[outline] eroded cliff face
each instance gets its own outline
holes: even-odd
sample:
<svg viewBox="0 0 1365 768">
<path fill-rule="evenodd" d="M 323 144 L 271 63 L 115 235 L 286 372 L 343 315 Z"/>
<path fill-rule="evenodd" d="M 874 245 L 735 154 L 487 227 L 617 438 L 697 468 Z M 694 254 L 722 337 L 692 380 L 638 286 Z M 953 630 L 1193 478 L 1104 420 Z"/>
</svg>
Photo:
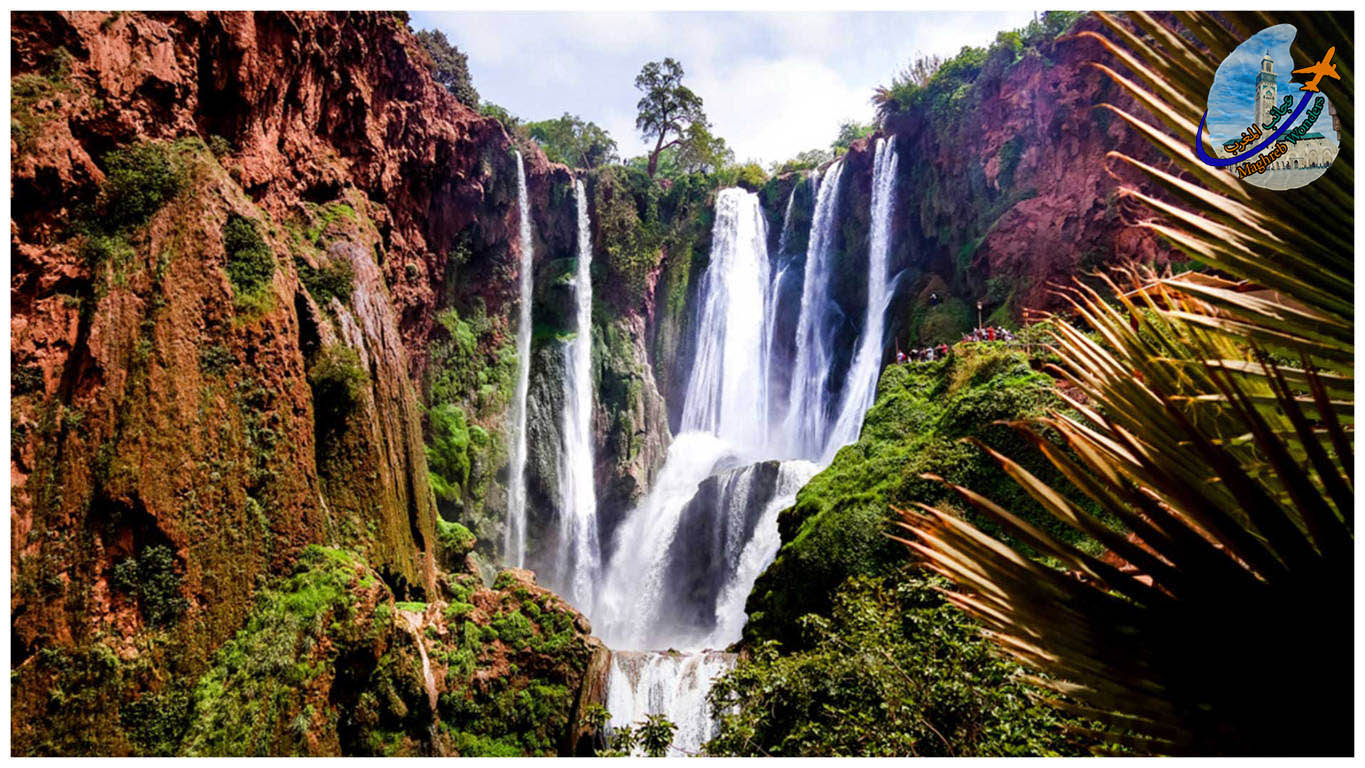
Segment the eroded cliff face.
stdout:
<svg viewBox="0 0 1365 768">
<path fill-rule="evenodd" d="M 996 45 L 972 82 L 945 103 L 927 103 L 889 118 L 878 135 L 854 142 L 843 158 L 837 233 L 833 237 L 838 263 L 846 265 L 832 291 L 846 322 L 836 333 L 851 344 L 863 319 L 874 142 L 878 137 L 894 136 L 899 160 L 891 244 L 892 271 L 901 275 L 887 325 L 901 347 L 950 341 L 977 324 L 976 301 L 982 301 L 982 322 L 1017 324 L 1028 310 L 1056 310 L 1062 303 L 1049 289 L 1099 269 L 1135 261 L 1162 267 L 1173 255 L 1152 233 L 1139 229 L 1115 196 L 1119 176 L 1134 176 L 1105 156 L 1113 150 L 1162 167 L 1165 161 L 1141 135 L 1097 105 L 1110 102 L 1137 115 L 1144 111 L 1089 62 L 1099 61 L 1124 71 L 1096 42 L 1073 36 L 1079 30 L 1103 30 L 1099 21 L 1087 14 L 1066 33 L 1036 46 Z M 808 174 L 794 174 L 773 180 L 761 191 L 770 226 L 770 251 L 777 254 L 778 234 L 791 188 L 808 180 Z M 804 224 L 791 232 L 804 238 L 813 201 L 804 187 L 796 197 L 792 218 Z M 804 240 L 794 240 L 783 258 L 799 266 L 804 258 Z M 779 312 L 778 324 L 795 320 Z M 1153 192 L 1141 178 L 1128 179 Z"/>
<path fill-rule="evenodd" d="M 402 19 L 386 13 L 44 13 L 13 15 L 12 424 L 13 737 L 16 753 L 152 753 L 189 749 L 185 730 L 215 699 L 208 670 L 238 663 L 218 649 L 235 634 L 238 649 L 267 596 L 324 564 L 299 558 L 322 545 L 350 557 L 379 601 L 458 606 L 474 586 L 450 581 L 474 538 L 440 519 L 465 517 L 477 528 L 499 493 L 508 387 L 503 379 L 518 266 L 515 157 L 503 128 L 463 107 L 431 80 L 423 54 Z M 461 646 L 473 656 L 423 662 L 454 681 L 495 681 L 504 699 L 541 685 L 537 664 L 558 669 L 551 694 L 536 706 L 569 716 L 588 664 L 586 622 L 571 614 L 561 643 L 529 648 L 511 678 L 492 642 Z M 263 740 L 261 749 L 319 754 L 393 749 L 434 754 L 498 749 L 504 734 L 458 743 L 414 726 L 411 744 L 350 738 L 326 725 L 339 701 L 321 693 L 298 707 L 295 741 Z M 416 655 L 387 653 L 407 632 L 393 613 L 374 621 L 374 664 L 412 670 Z M 528 185 L 542 193 L 568 173 L 528 155 Z M 460 409 L 465 433 L 432 434 L 436 407 Z M 486 601 L 519 600 L 515 579 L 487 591 Z M 563 749 L 557 732 L 523 745 L 526 751 Z M 346 695 L 381 696 L 363 676 Z M 555 233 L 554 217 L 541 204 L 536 228 Z M 485 609 L 473 623 L 479 633 L 497 619 Z M 235 753 L 230 738 L 201 751 Z M 429 483 L 428 453 L 443 482 Z"/>
</svg>

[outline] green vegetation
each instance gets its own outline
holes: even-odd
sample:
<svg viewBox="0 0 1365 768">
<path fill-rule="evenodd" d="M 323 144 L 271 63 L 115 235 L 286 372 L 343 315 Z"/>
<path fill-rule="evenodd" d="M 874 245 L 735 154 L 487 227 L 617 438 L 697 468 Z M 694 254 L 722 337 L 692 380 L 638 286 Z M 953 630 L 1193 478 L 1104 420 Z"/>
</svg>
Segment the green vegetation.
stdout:
<svg viewBox="0 0 1365 768">
<path fill-rule="evenodd" d="M 784 655 L 776 641 L 760 644 L 715 684 L 708 697 L 721 729 L 706 747 L 707 754 L 741 756 L 1038 756 L 1085 753 L 1085 739 L 1062 729 L 1067 720 L 1031 696 L 1020 666 L 996 655 L 990 642 L 980 636 L 979 627 L 943 598 L 940 592 L 949 582 L 909 571 L 879 577 L 853 576 L 837 589 L 829 617 L 810 613 L 799 621 L 805 637 L 800 651 Z"/>
<path fill-rule="evenodd" d="M 466 319 L 453 307 L 437 313 L 437 324 L 446 333 L 431 345 L 424 385 L 427 408 L 426 450 L 431 481 L 441 515 L 466 525 L 484 545 L 487 554 L 499 539 L 500 516 L 489 511 L 485 505 L 496 480 L 495 473 L 505 460 L 506 442 L 501 436 L 502 418 L 514 390 L 516 365 L 514 341 L 501 333 L 484 311 L 481 301 L 475 301 L 474 310 Z"/>
<path fill-rule="evenodd" d="M 309 689 L 324 675 L 341 675 L 342 695 L 360 699 L 348 703 L 344 720 L 327 722 L 329 729 L 356 730 L 418 731 L 420 718 L 410 711 L 426 699 L 420 685 L 420 665 L 399 663 L 392 655 L 366 663 L 363 656 L 353 657 L 360 668 L 339 667 L 338 661 L 354 649 L 371 649 L 381 635 L 399 636 L 385 601 L 366 614 L 360 614 L 356 591 L 378 583 L 358 557 L 338 550 L 312 546 L 303 551 L 291 577 L 261 591 L 242 629 L 216 653 L 211 667 L 194 688 L 193 718 L 180 750 L 187 755 L 252 756 L 306 754 L 307 727 L 316 717 L 338 718 L 338 712 L 310 714 Z"/>
<path fill-rule="evenodd" d="M 239 307 L 257 307 L 275 270 L 275 259 L 273 253 L 262 237 L 254 220 L 232 213 L 223 224 L 222 235 L 226 259 L 226 270 Z"/>
<path fill-rule="evenodd" d="M 178 621 L 188 607 L 188 603 L 181 593 L 181 578 L 175 569 L 175 556 L 170 547 L 163 545 L 147 546 L 136 558 L 130 557 L 114 565 L 111 581 L 114 587 L 132 595 L 136 600 L 148 626 L 157 627 L 170 625 Z"/>
<path fill-rule="evenodd" d="M 821 149 L 812 149 L 800 153 L 788 160 L 774 164 L 771 170 L 773 176 L 778 176 L 789 173 L 812 170 L 834 159 L 833 152 Z"/>
<path fill-rule="evenodd" d="M 317 353 L 308 371 L 308 378 L 313 394 L 315 412 L 320 423 L 339 424 L 357 407 L 362 403 L 370 385 L 369 373 L 362 364 L 358 353 L 344 342 L 337 342 L 322 349 Z"/>
<path fill-rule="evenodd" d="M 551 162 L 562 163 L 571 167 L 590 169 L 618 161 L 617 144 L 607 131 L 596 124 L 565 112 L 559 119 L 527 123 L 527 127 L 531 137 L 535 139 Z"/>
<path fill-rule="evenodd" d="M 468 484 L 471 466 L 470 451 L 472 441 L 470 428 L 463 410 L 451 403 L 441 403 L 429 409 L 428 414 L 432 438 L 426 449 L 428 466 L 433 490 L 440 501 L 458 501 L 461 495 L 461 489 Z M 486 434 L 481 441 L 486 443 Z"/>
<path fill-rule="evenodd" d="M 775 561 L 759 579 L 746 607 L 750 616 L 744 635 L 749 642 L 779 640 L 787 650 L 795 650 L 803 640 L 799 619 L 807 613 L 826 614 L 830 595 L 852 575 L 885 576 L 898 570 L 904 558 L 903 548 L 886 538 L 895 517 L 892 506 L 907 508 L 917 503 L 949 503 L 953 493 L 939 481 L 922 476 L 928 473 L 984 490 L 1040 526 L 1070 540 L 1079 539 L 1047 514 L 978 447 L 962 440 L 973 437 L 999 450 L 1020 452 L 1027 445 L 1014 430 L 995 422 L 1038 416 L 1061 405 L 1050 378 L 1031 369 L 1024 355 L 988 345 L 957 345 L 950 360 L 889 366 L 882 374 L 876 401 L 866 415 L 859 441 L 840 450 L 832 463 L 801 490 L 793 507 L 778 517 L 783 544 Z M 1036 457 L 1026 466 L 1043 476 L 1058 477 L 1042 457 Z M 972 518 L 996 533 L 1001 530 L 973 513 Z"/>
<path fill-rule="evenodd" d="M 45 103 L 50 100 L 57 101 L 69 97 L 73 89 L 70 79 L 71 54 L 63 47 L 57 47 L 51 54 L 41 72 L 31 72 L 11 77 L 11 132 L 20 153 L 31 150 L 33 141 L 43 130 L 43 126 L 55 116 Z"/>
<path fill-rule="evenodd" d="M 972 87 L 988 61 L 999 61 L 1003 66 L 1011 63 L 1030 50 L 1036 51 L 1064 32 L 1083 13 L 1070 11 L 1048 11 L 1021 30 L 1001 32 L 990 49 L 965 46 L 956 56 L 941 62 L 935 57 L 918 59 L 894 78 L 891 85 L 878 87 L 873 98 L 880 120 L 921 107 L 927 107 L 933 116 L 941 118 L 960 112 L 972 92 Z"/>
<path fill-rule="evenodd" d="M 480 102 L 479 96 L 471 81 L 468 68 L 466 55 L 448 41 L 443 32 L 436 30 L 421 30 L 415 35 L 429 58 L 434 80 L 445 88 L 460 102 L 467 106 L 477 109 Z"/>
<path fill-rule="evenodd" d="M 566 674 L 581 674 L 590 659 L 587 645 L 578 639 L 571 610 L 553 595 L 521 586 L 508 572 L 500 573 L 494 588 L 505 592 L 493 611 L 483 619 L 475 619 L 472 593 L 479 588 L 478 578 L 468 573 L 452 574 L 447 580 L 453 595 L 445 613 L 448 633 L 433 640 L 431 656 L 447 666 L 449 690 L 441 694 L 438 708 L 443 732 L 462 756 L 554 755 L 558 753 L 559 739 L 569 726 L 575 694 L 566 684 Z M 472 673 L 502 656 L 513 665 L 512 672 L 476 681 Z M 515 674 L 520 667 L 530 664 L 552 664 L 556 672 L 542 666 L 540 674 Z"/>
<path fill-rule="evenodd" d="M 333 298 L 341 301 L 343 305 L 348 304 L 354 289 L 354 270 L 349 260 L 343 256 L 324 260 L 322 267 L 314 268 L 301 260 L 297 262 L 300 279 L 319 306 L 327 307 Z"/>
<path fill-rule="evenodd" d="M 100 191 L 100 209 L 107 226 L 116 229 L 126 229 L 142 225 L 169 199 L 179 192 L 185 181 L 184 168 L 163 143 L 142 142 L 106 154 L 104 161 L 105 179 Z"/>
<path fill-rule="evenodd" d="M 683 66 L 671 57 L 661 61 L 649 62 L 642 69 L 635 81 L 636 88 L 645 93 L 637 105 L 638 113 L 636 125 L 646 139 L 654 138 L 654 147 L 648 156 L 647 173 L 652 179 L 655 175 L 660 152 L 670 146 L 710 136 L 701 98 L 682 84 Z M 701 133 L 693 128 L 701 125 Z"/>
<path fill-rule="evenodd" d="M 870 136 L 875 130 L 875 126 L 871 124 L 862 124 L 855 121 L 845 121 L 841 125 L 835 140 L 831 145 L 831 150 L 836 157 L 841 155 L 848 151 L 854 141 Z"/>
<path fill-rule="evenodd" d="M 78 213 L 74 229 L 85 237 L 82 254 L 87 263 L 96 266 L 107 264 L 121 265 L 127 263 L 134 252 L 127 239 L 131 231 L 145 224 L 153 214 L 185 186 L 186 170 L 183 162 L 168 144 L 156 142 L 141 142 L 108 152 L 103 159 L 105 175 L 93 209 Z"/>
<path fill-rule="evenodd" d="M 992 541 L 946 508 L 907 510 L 903 519 L 916 558 L 957 581 L 953 602 L 984 625 L 1000 650 L 1033 667 L 1044 695 L 1067 694 L 1124 743 L 1143 753 L 1194 755 L 1347 755 L 1353 748 L 1351 660 L 1354 616 L 1339 599 L 1354 570 L 1353 422 L 1355 303 L 1353 254 L 1336 246 L 1353 237 L 1352 164 L 1340 160 L 1318 181 L 1297 191 L 1297 203 L 1245 215 L 1223 175 L 1189 155 L 1171 154 L 1174 169 L 1158 170 L 1115 152 L 1122 195 L 1137 201 L 1172 200 L 1139 212 L 1145 227 L 1222 275 L 1159 280 L 1150 270 L 1129 270 L 1096 288 L 1079 287 L 1068 295 L 1071 311 L 1092 333 L 1060 323 L 1052 327 L 1056 361 L 1085 410 L 1085 420 L 1061 417 L 1029 420 L 1016 428 L 1026 447 L 1002 450 L 994 459 L 1065 530 L 1031 528 L 1016 517 L 1023 504 L 1000 485 L 967 480 L 953 490 L 1015 540 Z M 1111 76 L 1142 114 L 1107 108 L 1130 124 L 1156 113 L 1174 130 L 1201 120 L 1204 85 L 1182 78 L 1186 61 L 1222 61 L 1244 35 L 1233 30 L 1275 24 L 1273 15 L 1227 17 L 1194 11 L 1161 18 L 1135 14 L 1125 21 L 1098 13 L 1134 78 Z M 1351 16 L 1293 17 L 1303 35 L 1329 35 Z M 1257 673 L 1267 659 L 1294 658 L 1293 674 Z M 1051 475 L 1015 463 L 1045 453 Z M 1022 555 L 1031 550 L 1049 552 L 1052 568 Z M 1346 72 L 1339 87 L 1350 93 L 1354 78 Z M 1344 38 L 1343 60 L 1353 59 L 1353 45 Z M 1257 300 L 1242 292 L 1249 284 L 1259 287 Z M 1078 489 L 1095 504 L 1075 504 Z M 1152 137 L 1157 148 L 1179 138 Z"/>
</svg>

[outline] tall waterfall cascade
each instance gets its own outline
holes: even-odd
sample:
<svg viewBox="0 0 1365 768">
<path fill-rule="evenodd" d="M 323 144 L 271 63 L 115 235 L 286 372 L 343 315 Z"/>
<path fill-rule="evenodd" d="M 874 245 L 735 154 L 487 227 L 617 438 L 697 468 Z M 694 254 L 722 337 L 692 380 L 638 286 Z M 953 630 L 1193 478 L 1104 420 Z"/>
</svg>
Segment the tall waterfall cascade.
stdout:
<svg viewBox="0 0 1365 768">
<path fill-rule="evenodd" d="M 558 518 L 560 547 L 556 555 L 554 572 L 550 575 L 549 584 L 579 608 L 590 613 L 601 577 L 601 550 L 598 534 L 594 473 L 592 420 L 593 394 L 591 372 L 592 298 L 591 270 L 592 256 L 591 230 L 586 193 L 582 180 L 575 180 L 578 231 L 577 258 L 574 282 L 575 304 L 575 333 L 566 343 L 564 351 L 565 371 L 558 476 L 561 497 Z"/>
<path fill-rule="evenodd" d="M 835 324 L 843 318 L 834 298 L 834 282 L 842 269 L 838 239 L 841 160 L 811 177 L 814 210 L 804 255 L 789 252 L 796 190 L 787 201 L 777 254 L 769 254 L 767 224 L 757 195 L 735 187 L 717 192 L 710 262 L 699 279 L 690 322 L 693 355 L 682 396 L 681 426 L 649 491 L 616 527 L 612 542 L 599 541 L 593 478 L 591 351 L 591 237 L 583 182 L 575 182 L 579 232 L 575 276 L 575 335 L 566 342 L 559 465 L 558 547 L 545 581 L 590 617 L 595 633 L 613 650 L 606 689 L 611 731 L 661 713 L 678 726 L 670 754 L 697 754 L 716 731 L 706 699 L 714 678 L 733 667 L 735 657 L 722 650 L 741 638 L 746 598 L 781 546 L 777 517 L 842 445 L 855 439 L 863 417 L 872 402 L 884 349 L 885 312 L 896 282 L 889 274 L 896 160 L 893 140 L 877 140 L 874 165 L 867 298 L 855 352 L 840 351 Z M 835 364 L 848 366 L 848 381 L 833 394 L 829 379 Z M 523 203 L 524 276 L 529 274 L 529 219 Z M 509 536 L 524 535 L 524 494 L 520 522 L 509 517 Z M 529 286 L 523 281 L 523 326 L 527 320 Z M 525 443 L 513 449 L 513 462 L 524 461 Z"/>
<path fill-rule="evenodd" d="M 894 150 L 895 136 L 886 139 L 878 138 L 875 145 L 871 198 L 867 300 L 863 326 L 844 386 L 841 406 L 823 452 L 826 464 L 838 449 L 857 440 L 863 417 L 874 401 L 885 345 L 885 315 L 896 285 L 889 274 L 891 225 L 895 212 L 895 181 L 897 169 L 897 157 Z"/>
<path fill-rule="evenodd" d="M 530 212 L 523 159 L 520 152 L 516 152 L 518 193 L 520 262 L 519 287 L 519 310 L 516 347 L 518 371 L 511 427 L 511 446 L 509 464 L 507 525 L 505 529 L 504 562 L 519 568 L 525 566 L 527 512 L 526 507 L 527 488 L 525 475 L 527 460 L 526 425 L 531 355 L 533 276 L 533 245 Z"/>
<path fill-rule="evenodd" d="M 783 425 L 789 455 L 817 457 L 823 452 L 828 430 L 829 396 L 829 374 L 833 352 L 830 334 L 831 316 L 835 310 L 831 295 L 832 258 L 838 220 L 837 213 L 843 162 L 834 162 L 820 180 L 806 256 L 797 333 L 797 352 L 792 375 L 790 399 Z"/>
</svg>

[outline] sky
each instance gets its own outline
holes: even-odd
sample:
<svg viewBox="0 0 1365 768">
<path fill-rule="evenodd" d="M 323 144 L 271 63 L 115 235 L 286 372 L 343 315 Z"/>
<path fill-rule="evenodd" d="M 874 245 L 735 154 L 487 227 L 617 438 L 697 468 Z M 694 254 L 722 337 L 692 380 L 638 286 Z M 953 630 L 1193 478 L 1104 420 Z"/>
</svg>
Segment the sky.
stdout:
<svg viewBox="0 0 1365 768">
<path fill-rule="evenodd" d="M 1292 70 L 1311 65 L 1311 60 L 1294 64 L 1289 49 L 1297 33 L 1293 25 L 1281 24 L 1264 29 L 1241 44 L 1220 64 L 1209 94 L 1208 107 L 1208 129 L 1216 144 L 1238 137 L 1250 125 L 1254 117 L 1255 79 L 1264 55 L 1268 50 L 1274 62 L 1277 84 L 1277 103 L 1282 102 L 1285 95 L 1292 95 L 1295 106 L 1303 95 L 1299 83 L 1291 83 Z M 1325 111 L 1313 125 L 1312 132 L 1336 139 L 1329 115 Z M 1311 52 L 1314 48 L 1310 43 L 1307 47 Z"/>
<path fill-rule="evenodd" d="M 964 45 L 989 46 L 999 31 L 1024 27 L 1033 17 L 1033 11 L 998 12 L 722 13 L 711 12 L 579 13 L 412 12 L 413 29 L 439 28 L 467 56 L 472 80 L 481 97 L 528 121 L 555 118 L 568 111 L 609 130 L 624 158 L 645 153 L 647 147 L 634 128 L 638 93 L 633 80 L 645 62 L 672 56 L 685 68 L 684 83 L 701 97 L 715 134 L 726 140 L 741 163 L 752 158 L 766 166 L 811 148 L 828 148 L 844 120 L 872 121 L 871 94 L 919 55 L 954 56 Z"/>
</svg>

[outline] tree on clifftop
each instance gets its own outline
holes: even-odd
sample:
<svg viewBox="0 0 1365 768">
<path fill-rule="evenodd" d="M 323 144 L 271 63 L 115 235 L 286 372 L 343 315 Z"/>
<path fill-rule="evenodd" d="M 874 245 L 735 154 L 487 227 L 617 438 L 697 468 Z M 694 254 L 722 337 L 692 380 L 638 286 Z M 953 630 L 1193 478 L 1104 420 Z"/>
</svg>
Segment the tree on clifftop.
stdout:
<svg viewBox="0 0 1365 768">
<path fill-rule="evenodd" d="M 648 173 L 652 179 L 655 175 L 659 155 L 664 149 L 685 142 L 693 125 L 706 126 L 707 120 L 702 108 L 702 99 L 681 83 L 683 69 L 680 63 L 670 57 L 660 62 L 648 62 L 635 80 L 636 87 L 646 93 L 637 104 L 638 112 L 636 125 L 646 139 L 655 138 L 655 145 L 649 156 Z"/>
<path fill-rule="evenodd" d="M 444 34 L 438 30 L 423 30 L 416 33 L 417 38 L 431 58 L 434 79 L 454 95 L 457 100 L 475 110 L 479 109 L 480 98 L 472 84 L 468 69 L 466 55 L 448 41 Z"/>
</svg>

